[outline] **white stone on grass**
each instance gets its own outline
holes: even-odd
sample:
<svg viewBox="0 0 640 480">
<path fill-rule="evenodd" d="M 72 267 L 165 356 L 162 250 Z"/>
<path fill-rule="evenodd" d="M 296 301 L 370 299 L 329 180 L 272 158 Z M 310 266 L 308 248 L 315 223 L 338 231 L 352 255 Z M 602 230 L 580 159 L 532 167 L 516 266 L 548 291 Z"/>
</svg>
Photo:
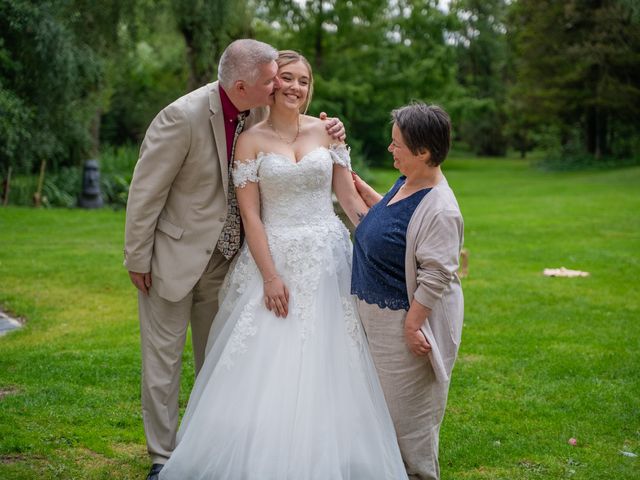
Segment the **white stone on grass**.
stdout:
<svg viewBox="0 0 640 480">
<path fill-rule="evenodd" d="M 8 332 L 20 328 L 24 325 L 17 320 L 8 316 L 4 312 L 0 311 L 0 336 L 4 335 Z"/>
</svg>

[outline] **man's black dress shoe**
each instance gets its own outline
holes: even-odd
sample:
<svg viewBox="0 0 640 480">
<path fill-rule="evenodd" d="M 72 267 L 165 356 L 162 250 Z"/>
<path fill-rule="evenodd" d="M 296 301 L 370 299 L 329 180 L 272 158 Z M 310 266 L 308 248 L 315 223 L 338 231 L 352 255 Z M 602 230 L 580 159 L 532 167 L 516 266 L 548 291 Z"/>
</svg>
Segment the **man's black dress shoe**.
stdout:
<svg viewBox="0 0 640 480">
<path fill-rule="evenodd" d="M 161 471 L 164 465 L 162 464 L 153 464 L 150 470 L 146 480 L 158 480 L 160 471 Z"/>
</svg>

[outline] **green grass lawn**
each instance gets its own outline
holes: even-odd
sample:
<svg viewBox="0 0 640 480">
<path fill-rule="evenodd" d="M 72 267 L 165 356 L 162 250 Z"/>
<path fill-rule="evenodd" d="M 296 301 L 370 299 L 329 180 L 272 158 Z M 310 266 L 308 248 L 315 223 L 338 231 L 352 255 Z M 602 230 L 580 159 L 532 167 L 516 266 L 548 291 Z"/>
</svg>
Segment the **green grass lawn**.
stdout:
<svg viewBox="0 0 640 480">
<path fill-rule="evenodd" d="M 445 172 L 458 197 L 465 220 L 465 246 L 469 252 L 469 275 L 463 282 L 466 310 L 462 349 L 454 372 L 447 413 L 441 435 L 442 479 L 640 479 L 640 459 L 622 455 L 621 451 L 640 452 L 640 168 L 593 172 L 551 173 L 532 170 L 522 161 L 453 158 L 445 161 Z M 0 479 L 142 479 L 148 467 L 139 404 L 139 343 L 135 293 L 121 264 L 124 212 L 0 208 L 0 303 L 4 309 L 27 318 L 27 327 L 0 338 Z M 542 275 L 543 268 L 562 266 L 591 272 L 588 278 L 547 278 Z M 193 378 L 191 357 L 187 353 L 181 400 L 184 407 Z M 394 171 L 373 169 L 379 189 L 387 188 L 397 177 Z M 566 443 L 571 436 L 577 439 L 577 447 Z"/>
</svg>

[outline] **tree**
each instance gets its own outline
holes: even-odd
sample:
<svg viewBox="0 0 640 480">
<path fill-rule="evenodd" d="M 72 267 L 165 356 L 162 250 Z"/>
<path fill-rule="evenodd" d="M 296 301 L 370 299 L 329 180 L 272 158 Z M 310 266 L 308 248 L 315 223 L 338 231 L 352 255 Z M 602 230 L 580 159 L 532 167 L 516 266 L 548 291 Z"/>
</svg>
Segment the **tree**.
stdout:
<svg viewBox="0 0 640 480">
<path fill-rule="evenodd" d="M 507 5 L 504 0 L 456 0 L 450 4 L 452 14 L 457 19 L 457 27 L 452 33 L 456 46 L 457 68 L 457 80 L 465 91 L 463 108 L 458 134 L 478 155 L 504 155 L 507 147 L 507 139 L 504 133 L 507 118 L 506 111 L 506 102 L 508 83 L 508 67 L 505 19 Z"/>
<path fill-rule="evenodd" d="M 640 107 L 640 26 L 637 10 L 630 2 L 615 0 L 594 0 L 544 1 L 521 0 L 514 5 L 511 21 L 518 61 L 517 66 L 518 75 L 515 90 L 521 97 L 527 117 L 538 125 L 553 125 L 559 133 L 559 141 L 566 152 L 579 146 L 581 150 L 596 158 L 608 155 L 620 156 L 630 154 L 616 138 L 620 134 L 637 137 L 639 133 Z"/>
<path fill-rule="evenodd" d="M 169 0 L 158 1 L 154 0 L 137 1 L 135 16 L 130 16 L 123 22 L 118 41 L 120 45 L 118 56 L 109 60 L 105 82 L 105 98 L 100 132 L 101 141 L 114 145 L 130 143 L 139 144 L 150 122 L 161 109 L 171 102 L 189 91 L 189 71 L 186 59 L 186 48 L 183 36 L 177 29 L 176 20 Z"/>
<path fill-rule="evenodd" d="M 217 61 L 228 43 L 235 39 L 251 36 L 250 25 L 250 11 L 246 1 L 234 0 L 171 0 L 172 9 L 178 29 L 183 36 L 186 44 L 186 52 L 189 75 L 188 89 L 192 90 L 213 80 L 216 71 Z"/>
<path fill-rule="evenodd" d="M 91 113 L 90 103 L 87 93 L 97 86 L 100 76 L 100 63 L 94 52 L 85 45 L 78 43 L 72 31 L 59 20 L 54 2 L 42 2 L 36 5 L 32 2 L 14 0 L 0 2 L 0 105 L 3 119 L 0 123 L 0 161 L 4 166 L 12 165 L 27 170 L 43 159 L 48 159 L 59 165 L 80 158 L 90 145 L 90 139 L 86 125 Z"/>
<path fill-rule="evenodd" d="M 421 100 L 447 104 L 456 90 L 454 57 L 452 47 L 446 43 L 445 32 L 449 22 L 447 14 L 438 9 L 436 0 L 402 0 L 391 3 L 385 0 L 362 0 L 357 2 L 341 0 L 317 0 L 302 2 L 291 0 L 261 1 L 258 9 L 261 21 L 256 23 L 255 30 L 258 37 L 279 47 L 297 49 L 307 57 L 313 65 L 316 84 L 314 98 L 310 110 L 314 115 L 323 109 L 330 114 L 340 116 L 347 126 L 353 156 L 357 158 L 363 155 L 372 163 L 388 162 L 387 146 L 390 134 L 390 111 L 413 100 Z"/>
<path fill-rule="evenodd" d="M 84 92 L 90 97 L 93 107 L 90 122 L 88 126 L 91 139 L 90 155 L 94 157 L 98 155 L 100 144 L 100 135 L 102 115 L 109 106 L 117 61 L 125 56 L 135 41 L 142 18 L 146 21 L 152 21 L 150 0 L 62 0 L 57 3 L 58 17 L 74 34 L 77 43 L 92 51 L 100 66 L 100 74 L 98 80 L 90 91 Z"/>
</svg>

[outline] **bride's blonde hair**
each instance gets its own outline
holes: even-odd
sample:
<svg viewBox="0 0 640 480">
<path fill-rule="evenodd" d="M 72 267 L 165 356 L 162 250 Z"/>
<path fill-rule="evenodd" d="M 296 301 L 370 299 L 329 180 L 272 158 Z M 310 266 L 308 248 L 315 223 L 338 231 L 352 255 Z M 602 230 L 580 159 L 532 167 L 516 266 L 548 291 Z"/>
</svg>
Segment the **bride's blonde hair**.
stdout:
<svg viewBox="0 0 640 480">
<path fill-rule="evenodd" d="M 304 56 L 297 52 L 292 50 L 282 50 L 278 52 L 278 57 L 276 61 L 279 69 L 289 64 L 297 62 L 302 62 L 308 70 L 309 76 L 308 94 L 304 103 L 300 108 L 300 113 L 305 114 L 311 101 L 313 93 L 313 77 L 312 68 L 308 60 Z"/>
</svg>

